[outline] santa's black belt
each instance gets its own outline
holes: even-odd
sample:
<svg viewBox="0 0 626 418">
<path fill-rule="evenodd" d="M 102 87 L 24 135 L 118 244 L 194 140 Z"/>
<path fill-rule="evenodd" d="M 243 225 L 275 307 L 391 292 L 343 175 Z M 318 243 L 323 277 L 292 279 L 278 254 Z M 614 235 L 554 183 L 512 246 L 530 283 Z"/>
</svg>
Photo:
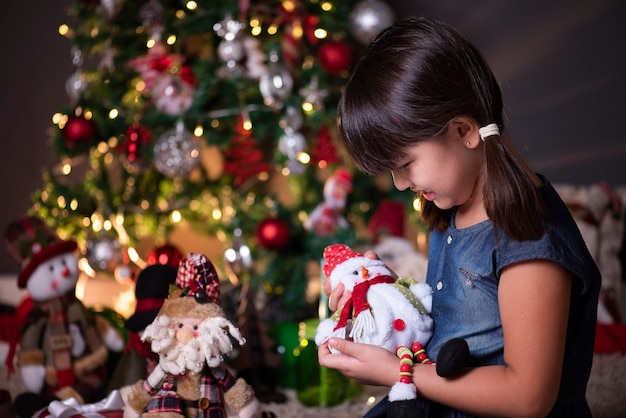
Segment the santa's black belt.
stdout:
<svg viewBox="0 0 626 418">
<path fill-rule="evenodd" d="M 197 408 L 203 410 L 209 409 L 209 408 L 213 406 L 217 406 L 220 404 L 217 402 L 211 402 L 208 398 L 204 397 L 195 400 L 181 399 L 185 408 Z"/>
</svg>

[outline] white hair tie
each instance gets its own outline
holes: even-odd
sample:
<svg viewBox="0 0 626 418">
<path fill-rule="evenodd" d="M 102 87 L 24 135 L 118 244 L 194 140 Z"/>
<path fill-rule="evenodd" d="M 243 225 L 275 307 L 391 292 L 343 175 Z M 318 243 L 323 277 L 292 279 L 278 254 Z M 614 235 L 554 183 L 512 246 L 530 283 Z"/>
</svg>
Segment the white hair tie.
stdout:
<svg viewBox="0 0 626 418">
<path fill-rule="evenodd" d="M 479 134 L 482 140 L 484 141 L 487 137 L 495 135 L 499 136 L 500 135 L 500 131 L 498 125 L 494 123 L 493 123 L 480 128 L 479 129 Z"/>
</svg>

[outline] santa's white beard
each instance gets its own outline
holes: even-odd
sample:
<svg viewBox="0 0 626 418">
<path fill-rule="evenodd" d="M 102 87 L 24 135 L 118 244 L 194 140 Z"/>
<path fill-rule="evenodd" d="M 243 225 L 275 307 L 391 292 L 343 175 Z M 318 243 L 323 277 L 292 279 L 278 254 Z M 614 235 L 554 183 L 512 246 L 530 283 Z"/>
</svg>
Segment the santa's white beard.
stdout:
<svg viewBox="0 0 626 418">
<path fill-rule="evenodd" d="M 184 344 L 176 340 L 176 331 L 170 318 L 162 315 L 146 328 L 142 338 L 151 340 L 151 350 L 160 356 L 159 364 L 165 372 L 177 375 L 189 372 L 193 374 L 199 373 L 205 364 L 211 367 L 216 367 L 223 362 L 223 355 L 231 352 L 233 348 L 231 336 L 241 344 L 245 343 L 238 330 L 230 321 L 222 317 L 207 318 L 198 325 L 198 337 L 194 337 Z"/>
</svg>

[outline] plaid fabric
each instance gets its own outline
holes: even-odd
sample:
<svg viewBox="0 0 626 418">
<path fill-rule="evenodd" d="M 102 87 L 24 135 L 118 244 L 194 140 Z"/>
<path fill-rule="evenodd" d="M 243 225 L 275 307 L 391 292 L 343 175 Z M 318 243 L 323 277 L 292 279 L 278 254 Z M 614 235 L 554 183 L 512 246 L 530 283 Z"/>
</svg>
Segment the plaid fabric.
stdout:
<svg viewBox="0 0 626 418">
<path fill-rule="evenodd" d="M 9 224 L 5 230 L 4 237 L 10 255 L 20 264 L 27 262 L 44 248 L 60 240 L 56 235 L 41 219 L 34 217 L 26 217 L 17 220 Z"/>
<path fill-rule="evenodd" d="M 170 412 L 174 413 L 183 414 L 183 400 L 174 392 L 167 391 L 163 391 L 150 399 L 145 409 L 145 412 Z"/>
<path fill-rule="evenodd" d="M 198 294 L 206 294 L 206 301 L 221 304 L 220 297 L 220 285 L 218 276 L 214 266 L 205 255 L 196 253 L 191 253 L 186 257 L 180 263 L 176 280 L 176 285 L 182 289 L 188 288 L 190 291 L 188 295 L 194 297 Z"/>
<path fill-rule="evenodd" d="M 236 382 L 235 377 L 225 368 L 210 368 L 206 365 L 201 373 L 199 385 L 199 400 L 182 399 L 176 392 L 176 383 L 181 376 L 167 375 L 157 383 L 168 388 L 151 388 L 145 379 L 143 388 L 149 393 L 156 393 L 147 404 L 144 412 L 172 412 L 181 414 L 189 418 L 227 418 L 224 402 L 224 392 L 228 391 Z"/>
</svg>

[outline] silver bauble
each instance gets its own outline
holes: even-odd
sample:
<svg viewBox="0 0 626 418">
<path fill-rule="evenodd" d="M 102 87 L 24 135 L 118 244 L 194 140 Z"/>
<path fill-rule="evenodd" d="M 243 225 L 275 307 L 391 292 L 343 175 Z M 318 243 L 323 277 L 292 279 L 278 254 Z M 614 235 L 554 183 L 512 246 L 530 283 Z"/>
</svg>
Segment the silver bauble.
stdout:
<svg viewBox="0 0 626 418">
<path fill-rule="evenodd" d="M 233 239 L 231 247 L 227 248 L 224 253 L 224 258 L 227 264 L 235 275 L 238 276 L 246 272 L 250 271 L 253 266 L 252 252 L 245 242 L 243 236 L 243 231 L 239 228 L 235 228 L 233 232 Z"/>
<path fill-rule="evenodd" d="M 118 240 L 107 236 L 99 236 L 99 237 L 87 240 L 86 257 L 90 266 L 96 271 L 107 271 L 110 269 L 114 269 L 122 260 L 121 246 Z"/>
<path fill-rule="evenodd" d="M 200 164 L 200 144 L 198 139 L 184 128 L 184 124 L 179 121 L 174 129 L 167 131 L 159 137 L 154 146 L 154 163 L 157 170 L 161 173 L 171 178 L 185 177 Z"/>
<path fill-rule="evenodd" d="M 354 6 L 349 16 L 351 32 L 355 39 L 361 43 L 366 45 L 381 31 L 392 24 L 394 20 L 393 10 L 387 4 L 382 1 L 376 0 L 364 0 Z"/>
<path fill-rule="evenodd" d="M 296 159 L 297 155 L 305 150 L 306 145 L 306 141 L 303 135 L 300 133 L 291 129 L 286 129 L 284 134 L 279 138 L 278 147 L 279 151 L 284 155 L 290 159 Z"/>
<path fill-rule="evenodd" d="M 222 40 L 218 46 L 217 53 L 219 57 L 224 63 L 233 65 L 245 57 L 245 50 L 243 45 L 240 39 L 236 38 L 232 40 Z"/>
<path fill-rule="evenodd" d="M 285 100 L 291 93 L 293 86 L 293 78 L 289 72 L 279 61 L 278 55 L 274 50 L 270 55 L 270 62 L 267 71 L 259 78 L 259 88 L 264 98 L 264 102 L 269 106 L 276 108 L 280 108 Z"/>
</svg>

